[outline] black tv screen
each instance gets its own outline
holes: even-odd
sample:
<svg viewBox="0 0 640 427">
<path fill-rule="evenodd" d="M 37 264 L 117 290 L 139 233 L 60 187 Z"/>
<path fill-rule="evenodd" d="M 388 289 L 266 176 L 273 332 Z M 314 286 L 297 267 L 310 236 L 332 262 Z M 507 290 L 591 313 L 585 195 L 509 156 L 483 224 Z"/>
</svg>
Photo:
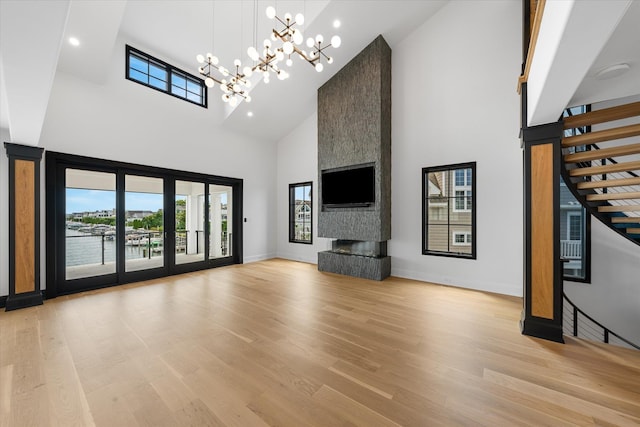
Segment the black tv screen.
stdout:
<svg viewBox="0 0 640 427">
<path fill-rule="evenodd" d="M 322 205 L 328 207 L 347 207 L 370 206 L 375 203 L 375 170 L 373 165 L 368 165 L 334 171 L 328 170 L 322 171 Z"/>
</svg>

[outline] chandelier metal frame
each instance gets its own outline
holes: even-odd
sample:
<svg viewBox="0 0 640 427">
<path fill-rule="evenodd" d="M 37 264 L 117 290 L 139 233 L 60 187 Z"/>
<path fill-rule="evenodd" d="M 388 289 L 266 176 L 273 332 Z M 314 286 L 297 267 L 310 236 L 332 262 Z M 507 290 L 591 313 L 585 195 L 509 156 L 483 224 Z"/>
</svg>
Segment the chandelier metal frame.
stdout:
<svg viewBox="0 0 640 427">
<path fill-rule="evenodd" d="M 252 87 L 251 78 L 254 72 L 261 73 L 264 82 L 269 84 L 271 72 L 280 80 L 285 80 L 290 76 L 288 72 L 278 64 L 283 61 L 289 68 L 292 64 L 292 56 L 297 56 L 311 65 L 320 73 L 323 69 L 322 57 L 330 65 L 334 60 L 324 52 L 329 47 L 338 48 L 341 44 L 340 36 L 334 35 L 329 43 L 323 45 L 324 41 L 323 35 L 319 34 L 314 38 L 307 38 L 306 46 L 312 50 L 308 52 L 298 47 L 302 44 L 304 38 L 300 29 L 295 27 L 304 25 L 304 17 L 300 12 L 294 17 L 287 12 L 282 19 L 276 15 L 275 7 L 270 6 L 265 9 L 268 19 L 274 19 L 285 27 L 280 30 L 273 28 L 271 32 L 271 37 L 263 41 L 262 56 L 255 47 L 251 46 L 247 49 L 247 54 L 254 64 L 253 66 L 246 66 L 241 69 L 242 64 L 239 59 L 234 60 L 235 72 L 219 65 L 219 59 L 210 53 L 197 55 L 196 60 L 200 63 L 199 72 L 205 79 L 205 85 L 211 89 L 217 83 L 223 93 L 222 100 L 235 107 L 240 99 L 251 103 L 250 88 Z M 276 47 L 273 43 L 280 43 Z"/>
</svg>

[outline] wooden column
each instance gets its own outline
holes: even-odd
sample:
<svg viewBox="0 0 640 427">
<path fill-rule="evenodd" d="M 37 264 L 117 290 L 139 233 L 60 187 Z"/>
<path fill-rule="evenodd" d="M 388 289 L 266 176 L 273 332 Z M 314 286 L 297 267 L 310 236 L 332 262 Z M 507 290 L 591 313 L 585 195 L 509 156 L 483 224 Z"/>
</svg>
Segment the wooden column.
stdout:
<svg viewBox="0 0 640 427">
<path fill-rule="evenodd" d="M 524 203 L 525 219 L 524 240 L 524 304 L 521 328 L 523 334 L 559 342 L 563 342 L 562 323 L 562 295 L 563 291 L 562 266 L 560 255 L 560 205 L 559 196 L 561 156 L 561 142 L 563 127 L 561 121 L 533 127 L 526 127 L 526 108 L 522 108 L 525 112 L 523 119 L 522 137 L 524 153 Z M 523 102 L 526 103 L 526 84 L 522 87 Z"/>
<path fill-rule="evenodd" d="M 43 148 L 5 143 L 9 164 L 9 292 L 6 302 L 6 311 L 42 304 L 43 300 L 40 284 L 40 165 Z"/>
</svg>

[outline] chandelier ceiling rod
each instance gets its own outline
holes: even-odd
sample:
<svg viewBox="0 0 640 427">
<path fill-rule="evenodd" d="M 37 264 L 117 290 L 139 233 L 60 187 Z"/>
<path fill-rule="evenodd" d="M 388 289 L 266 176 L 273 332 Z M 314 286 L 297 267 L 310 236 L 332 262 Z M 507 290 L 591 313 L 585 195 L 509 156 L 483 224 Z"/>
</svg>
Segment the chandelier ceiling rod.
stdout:
<svg viewBox="0 0 640 427">
<path fill-rule="evenodd" d="M 250 78 L 254 72 L 262 73 L 263 82 L 270 83 L 270 73 L 275 73 L 279 80 L 284 80 L 289 77 L 289 73 L 277 65 L 287 57 L 285 62 L 286 66 L 292 66 L 291 56 L 295 54 L 313 66 L 320 73 L 324 67 L 321 60 L 323 56 L 329 65 L 334 60 L 323 51 L 329 47 L 338 48 L 341 44 L 340 36 L 334 35 L 329 43 L 323 46 L 324 38 L 320 33 L 314 38 L 308 38 L 306 44 L 311 49 L 309 53 L 299 48 L 304 39 L 302 31 L 294 26 L 304 24 L 304 15 L 300 13 L 296 14 L 295 19 L 290 13 L 286 13 L 283 20 L 277 16 L 274 7 L 270 6 L 266 8 L 266 14 L 269 19 L 274 19 L 285 27 L 281 30 L 272 29 L 271 37 L 264 40 L 263 44 L 262 57 L 255 47 L 251 46 L 247 49 L 247 54 L 254 63 L 253 67 L 247 66 L 241 69 L 241 63 L 239 59 L 234 60 L 235 73 L 219 65 L 219 59 L 211 53 L 197 55 L 196 59 L 201 65 L 199 69 L 200 74 L 205 77 L 205 85 L 211 89 L 217 83 L 223 93 L 222 98 L 224 102 L 228 102 L 233 106 L 237 105 L 239 99 L 251 102 L 249 91 L 252 85 Z M 282 43 L 277 47 L 273 45 L 272 41 Z M 257 27 L 257 18 L 254 24 L 254 32 Z M 214 71 L 221 75 L 216 78 Z M 257 9 L 256 3 L 253 10 Z"/>
</svg>

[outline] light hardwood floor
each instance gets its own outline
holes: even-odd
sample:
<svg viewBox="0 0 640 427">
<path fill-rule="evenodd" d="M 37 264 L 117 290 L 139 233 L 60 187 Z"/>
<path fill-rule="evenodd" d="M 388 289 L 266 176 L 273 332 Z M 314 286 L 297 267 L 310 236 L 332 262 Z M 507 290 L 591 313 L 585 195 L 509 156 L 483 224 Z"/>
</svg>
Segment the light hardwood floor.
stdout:
<svg viewBox="0 0 640 427">
<path fill-rule="evenodd" d="M 569 338 L 564 345 L 522 336 L 518 328 L 521 299 L 393 278 L 377 282 L 317 272 L 315 265 L 279 260 L 268 261 L 199 272 L 54 299 L 38 307 L 0 313 L 0 423 L 4 426 L 200 426 L 316 426 L 549 425 L 640 425 L 640 352 Z"/>
</svg>

